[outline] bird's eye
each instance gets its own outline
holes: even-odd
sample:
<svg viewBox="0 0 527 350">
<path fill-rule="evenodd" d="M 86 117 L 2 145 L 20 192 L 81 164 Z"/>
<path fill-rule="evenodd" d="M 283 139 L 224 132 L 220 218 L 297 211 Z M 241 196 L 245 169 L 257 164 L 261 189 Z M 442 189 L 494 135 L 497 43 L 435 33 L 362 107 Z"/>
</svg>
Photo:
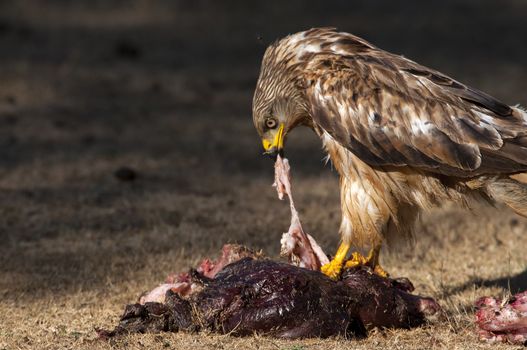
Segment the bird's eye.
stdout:
<svg viewBox="0 0 527 350">
<path fill-rule="evenodd" d="M 272 129 L 276 128 L 277 124 L 277 123 L 276 119 L 272 118 L 267 118 L 265 121 L 265 125 L 268 129 Z"/>
</svg>

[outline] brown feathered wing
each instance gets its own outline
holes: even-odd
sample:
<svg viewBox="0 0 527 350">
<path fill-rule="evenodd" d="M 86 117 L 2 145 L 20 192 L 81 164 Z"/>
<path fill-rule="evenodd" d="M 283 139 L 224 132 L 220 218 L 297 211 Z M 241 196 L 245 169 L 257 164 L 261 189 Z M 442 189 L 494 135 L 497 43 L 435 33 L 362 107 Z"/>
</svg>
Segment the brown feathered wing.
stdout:
<svg viewBox="0 0 527 350">
<path fill-rule="evenodd" d="M 338 53 L 323 53 L 313 60 L 309 69 L 307 96 L 310 101 L 312 116 L 315 122 L 334 139 L 371 166 L 408 166 L 451 176 L 468 177 L 484 174 L 513 173 L 527 170 L 527 114 L 519 109 L 511 107 L 482 92 L 466 86 L 438 72 L 401 57 L 374 48 L 349 54 L 345 53 L 346 47 L 341 47 Z"/>
</svg>

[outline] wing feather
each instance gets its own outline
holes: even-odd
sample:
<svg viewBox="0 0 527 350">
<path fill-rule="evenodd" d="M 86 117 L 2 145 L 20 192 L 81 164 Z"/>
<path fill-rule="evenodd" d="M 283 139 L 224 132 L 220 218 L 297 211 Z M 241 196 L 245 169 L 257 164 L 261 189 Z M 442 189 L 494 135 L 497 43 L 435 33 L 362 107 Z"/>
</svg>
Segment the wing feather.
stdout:
<svg viewBox="0 0 527 350">
<path fill-rule="evenodd" d="M 527 170 L 527 113 L 507 105 L 482 92 L 464 85 L 436 71 L 427 68 L 407 59 L 361 43 L 359 51 L 354 52 L 353 38 L 350 34 L 342 44 L 327 45 L 328 49 L 315 55 L 307 67 L 309 78 L 306 94 L 311 106 L 311 113 L 315 123 L 337 141 L 366 162 L 374 166 L 410 166 L 444 174 L 465 177 L 488 173 L 517 172 Z"/>
</svg>

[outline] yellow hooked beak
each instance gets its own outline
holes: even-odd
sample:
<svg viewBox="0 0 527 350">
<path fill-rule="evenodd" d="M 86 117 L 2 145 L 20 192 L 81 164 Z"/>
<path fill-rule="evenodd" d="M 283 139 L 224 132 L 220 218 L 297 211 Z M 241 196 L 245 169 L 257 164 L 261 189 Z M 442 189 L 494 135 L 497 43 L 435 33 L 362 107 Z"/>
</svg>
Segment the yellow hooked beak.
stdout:
<svg viewBox="0 0 527 350">
<path fill-rule="evenodd" d="M 272 140 L 264 139 L 262 141 L 263 146 L 265 150 L 265 154 L 267 154 L 276 160 L 277 155 L 283 153 L 284 131 L 284 124 L 280 124 L 278 130 L 276 131 Z"/>
</svg>

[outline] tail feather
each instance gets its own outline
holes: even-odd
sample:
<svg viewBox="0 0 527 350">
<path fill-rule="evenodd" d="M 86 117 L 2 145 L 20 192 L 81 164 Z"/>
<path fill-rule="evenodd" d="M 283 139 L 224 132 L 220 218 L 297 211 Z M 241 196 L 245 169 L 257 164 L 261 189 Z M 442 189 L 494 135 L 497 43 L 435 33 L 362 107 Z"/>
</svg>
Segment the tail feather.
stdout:
<svg viewBox="0 0 527 350">
<path fill-rule="evenodd" d="M 487 184 L 487 192 L 489 196 L 498 202 L 502 202 L 508 206 L 521 216 L 527 217 L 527 183 L 524 183 L 511 178 L 498 178 Z"/>
</svg>

